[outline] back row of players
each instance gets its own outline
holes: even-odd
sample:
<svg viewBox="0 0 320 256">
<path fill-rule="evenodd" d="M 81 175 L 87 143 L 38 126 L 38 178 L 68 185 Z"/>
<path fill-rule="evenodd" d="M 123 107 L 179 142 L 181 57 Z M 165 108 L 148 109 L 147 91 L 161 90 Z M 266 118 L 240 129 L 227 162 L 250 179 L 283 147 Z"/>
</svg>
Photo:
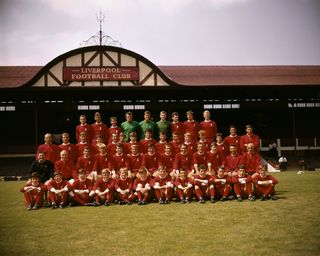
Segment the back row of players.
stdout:
<svg viewBox="0 0 320 256">
<path fill-rule="evenodd" d="M 80 115 L 80 123 L 76 128 L 76 136 L 78 143 L 74 145 L 70 143 L 68 133 L 62 133 L 62 143 L 58 146 L 52 143 L 51 133 L 44 136 L 45 143 L 39 146 L 37 152 L 37 159 L 31 166 L 30 174 L 38 176 L 39 183 L 47 183 L 50 201 L 54 205 L 65 206 L 66 202 L 60 194 L 64 192 L 72 198 L 75 203 L 82 205 L 90 204 L 94 201 L 98 204 L 103 203 L 107 205 L 114 200 L 114 195 L 120 203 L 129 202 L 138 199 L 140 204 L 144 204 L 154 196 L 161 203 L 170 201 L 176 191 L 177 198 L 182 202 L 190 202 L 193 193 L 202 204 L 207 198 L 213 202 L 218 199 L 224 200 L 236 196 L 240 202 L 244 197 L 253 200 L 252 179 L 256 181 L 255 194 L 263 199 L 268 198 L 274 198 L 274 186 L 277 182 L 273 177 L 266 174 L 264 169 L 261 165 L 261 159 L 259 153 L 259 137 L 254 134 L 250 125 L 246 125 L 246 134 L 242 136 L 237 135 L 235 126 L 230 126 L 230 135 L 223 139 L 222 134 L 217 133 L 217 124 L 210 119 L 210 112 L 206 110 L 203 114 L 205 120 L 200 123 L 194 120 L 192 111 L 187 111 L 187 121 L 182 124 L 179 120 L 179 116 L 176 112 L 172 114 L 172 123 L 166 122 L 166 114 L 163 110 L 160 114 L 160 122 L 154 123 L 150 118 L 150 111 L 145 111 L 143 121 L 139 124 L 133 120 L 131 111 L 126 113 L 126 120 L 119 128 L 116 117 L 110 118 L 111 124 L 109 128 L 101 122 L 101 114 L 97 112 L 94 116 L 96 121 L 93 125 L 86 124 L 86 116 Z M 25 197 L 28 208 L 36 208 L 40 205 L 33 200 L 29 194 Z M 112 180 L 113 185 L 101 191 L 106 185 L 98 189 L 101 180 L 107 181 Z M 92 186 L 82 184 L 81 180 L 91 182 Z M 78 189 L 86 187 L 93 189 Z M 35 188 L 30 192 L 40 190 Z M 22 192 L 27 191 L 23 187 Z M 131 181 L 122 182 L 127 179 Z M 144 178 L 149 181 L 144 182 Z M 60 181 L 58 185 L 56 179 Z"/>
</svg>

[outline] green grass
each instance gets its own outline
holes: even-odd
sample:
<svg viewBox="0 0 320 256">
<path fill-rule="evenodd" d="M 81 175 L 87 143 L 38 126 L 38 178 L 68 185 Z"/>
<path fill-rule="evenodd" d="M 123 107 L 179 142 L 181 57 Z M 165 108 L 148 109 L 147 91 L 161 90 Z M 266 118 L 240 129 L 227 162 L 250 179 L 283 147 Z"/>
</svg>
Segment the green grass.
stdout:
<svg viewBox="0 0 320 256">
<path fill-rule="evenodd" d="M 78 207 L 54 210 L 47 208 L 29 212 L 25 209 L 23 195 L 18 189 L 23 186 L 24 182 L 0 182 L 0 255 L 179 255 L 308 255 L 320 255 L 320 172 L 307 172 L 303 175 L 297 175 L 295 171 L 275 174 L 280 183 L 276 188 L 279 197 L 278 201 L 267 201 L 245 202 L 230 201 L 213 204 L 207 203 L 203 205 L 194 202 L 189 205 L 182 205 L 175 203 L 168 205 L 151 204 L 146 206 L 131 205 L 103 207 Z"/>
</svg>

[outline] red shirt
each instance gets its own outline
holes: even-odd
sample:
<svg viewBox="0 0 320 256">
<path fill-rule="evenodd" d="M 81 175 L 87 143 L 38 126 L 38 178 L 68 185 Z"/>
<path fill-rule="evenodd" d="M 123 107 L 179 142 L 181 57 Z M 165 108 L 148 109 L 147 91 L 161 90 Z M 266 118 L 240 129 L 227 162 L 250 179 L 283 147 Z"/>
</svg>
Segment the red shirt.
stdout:
<svg viewBox="0 0 320 256">
<path fill-rule="evenodd" d="M 54 171 L 60 173 L 63 179 L 70 179 L 77 176 L 76 173 L 76 168 L 72 160 L 62 161 L 61 159 L 57 161 L 56 161 L 54 165 Z"/>
<path fill-rule="evenodd" d="M 108 130 L 107 125 L 101 122 L 102 123 L 95 123 L 91 125 L 93 134 L 93 140 L 95 140 L 97 136 L 98 135 L 102 136 L 104 144 L 108 142 L 108 137 L 109 133 Z"/>
<path fill-rule="evenodd" d="M 95 160 L 93 156 L 91 156 L 87 158 L 85 156 L 81 156 L 83 157 L 78 158 L 77 165 L 76 163 L 76 168 L 77 170 L 84 169 L 86 172 L 86 176 L 88 176 L 94 169 L 94 162 Z"/>
<path fill-rule="evenodd" d="M 183 123 L 185 129 L 185 133 L 190 133 L 191 135 L 191 139 L 194 143 L 195 142 L 198 140 L 198 132 L 200 129 L 200 124 L 196 121 L 195 120 L 191 121 L 188 120 Z"/>
<path fill-rule="evenodd" d="M 38 153 L 41 152 L 45 152 L 46 154 L 46 160 L 51 161 L 49 162 L 55 163 L 55 161 L 59 160 L 60 156 L 60 151 L 57 145 L 53 144 L 41 144 L 43 145 L 39 145 L 38 150 L 37 148 L 36 160 L 38 160 Z"/>
<path fill-rule="evenodd" d="M 200 123 L 200 130 L 204 130 L 206 132 L 206 136 L 207 140 L 211 141 L 212 142 L 216 136 L 217 132 L 217 126 L 215 121 L 209 120 L 207 121 L 205 120 Z"/>
<path fill-rule="evenodd" d="M 93 138 L 93 131 L 91 125 L 87 124 L 84 125 L 80 124 L 76 126 L 76 137 L 78 144 L 80 141 L 80 133 L 82 132 L 86 132 L 86 139 L 88 142 L 92 142 Z"/>
<path fill-rule="evenodd" d="M 176 154 L 174 162 L 174 166 L 173 164 L 175 170 L 180 170 L 180 168 L 185 168 L 188 174 L 193 168 L 192 162 L 193 158 L 192 155 L 188 154 L 182 155 L 181 152 L 177 154 Z"/>
<path fill-rule="evenodd" d="M 110 170 L 114 169 L 113 168 L 113 160 L 112 156 L 110 156 L 106 154 L 104 155 L 98 154 L 96 155 L 95 156 L 94 165 L 93 170 L 97 171 L 98 174 L 100 174 L 103 169 L 108 168 Z"/>
</svg>

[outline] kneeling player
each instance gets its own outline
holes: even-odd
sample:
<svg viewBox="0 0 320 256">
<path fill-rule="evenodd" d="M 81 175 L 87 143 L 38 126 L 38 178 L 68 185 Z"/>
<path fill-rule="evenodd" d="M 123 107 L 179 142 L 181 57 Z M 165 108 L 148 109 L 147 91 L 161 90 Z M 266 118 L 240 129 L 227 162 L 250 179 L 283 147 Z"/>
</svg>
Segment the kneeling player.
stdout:
<svg viewBox="0 0 320 256">
<path fill-rule="evenodd" d="M 96 203 L 97 205 L 104 204 L 105 206 L 109 206 L 109 204 L 113 202 L 114 198 L 114 180 L 110 178 L 110 170 L 107 168 L 103 169 L 102 169 L 101 173 L 101 177 L 96 181 L 94 188 L 94 190 L 96 194 L 95 199 L 96 197 Z"/>
<path fill-rule="evenodd" d="M 255 193 L 257 197 L 261 199 L 261 201 L 268 199 L 276 200 L 274 187 L 278 182 L 273 176 L 269 175 L 267 175 L 265 167 L 262 167 L 259 171 L 259 175 L 255 176 L 253 180 L 253 181 L 255 185 Z"/>
<path fill-rule="evenodd" d="M 67 180 L 63 180 L 62 178 L 62 174 L 55 172 L 53 176 L 54 176 L 54 179 L 50 180 L 50 181 L 47 185 L 47 186 L 49 193 L 49 197 L 52 207 L 52 209 L 56 209 L 59 205 L 59 208 L 65 208 L 67 203 L 69 192 L 70 189 L 71 191 L 71 186 L 69 182 Z"/>
<path fill-rule="evenodd" d="M 81 168 L 78 172 L 78 178 L 72 185 L 73 190 L 69 193 L 73 202 L 74 203 L 78 205 L 85 206 L 91 206 L 95 205 L 93 202 L 95 193 L 93 190 L 93 184 L 92 180 L 88 179 L 86 176 L 86 171 L 82 169 Z"/>
<path fill-rule="evenodd" d="M 195 194 L 196 198 L 198 199 L 200 203 L 205 203 L 205 200 L 211 198 L 211 201 L 214 202 L 214 194 L 215 194 L 214 190 L 214 186 L 209 183 L 211 177 L 209 176 L 211 175 L 206 174 L 207 170 L 205 166 L 204 165 L 200 165 L 199 168 L 199 174 L 198 174 L 194 176 Z"/>
<path fill-rule="evenodd" d="M 254 198 L 252 192 L 252 180 L 251 176 L 246 173 L 246 170 L 244 165 L 239 165 L 239 169 L 237 174 L 232 177 L 234 191 L 238 201 L 242 201 L 242 199 L 249 199 L 250 201 L 254 201 Z"/>
<path fill-rule="evenodd" d="M 232 181 L 228 174 L 224 172 L 224 168 L 223 167 L 219 167 L 217 174 L 218 175 L 213 176 L 210 181 L 211 184 L 214 185 L 214 189 L 215 193 L 214 198 L 219 200 L 221 201 L 227 201 L 230 193 L 231 186 L 230 185 Z M 211 201 L 214 202 L 214 200 Z"/>
<path fill-rule="evenodd" d="M 180 168 L 179 176 L 175 181 L 176 190 L 178 197 L 178 201 L 179 199 L 181 203 L 190 203 L 190 202 L 192 195 L 193 189 L 193 185 L 191 179 L 187 177 L 186 170 L 182 168 L 181 170 Z"/>
<path fill-rule="evenodd" d="M 20 189 L 20 192 L 24 192 L 25 202 L 28 210 L 35 210 L 41 207 L 42 206 L 43 196 L 46 189 L 45 185 L 39 182 L 39 177 L 37 173 L 33 172 L 31 175 L 30 179 L 23 188 Z"/>
<path fill-rule="evenodd" d="M 172 179 L 168 173 L 166 171 L 164 166 L 160 166 L 159 170 L 158 171 L 158 176 L 153 179 L 152 183 L 154 190 L 155 196 L 159 203 L 160 204 L 168 204 L 171 200 L 173 196 L 173 186 Z"/>
<path fill-rule="evenodd" d="M 151 181 L 151 177 L 147 175 L 147 171 L 146 168 L 143 167 L 139 169 L 137 177 L 134 181 L 133 185 L 133 189 L 137 192 L 134 193 L 137 195 L 138 199 L 138 205 L 146 205 L 147 203 L 151 198 L 151 187 L 150 183 Z"/>
<path fill-rule="evenodd" d="M 126 168 L 121 168 L 119 172 L 120 172 L 120 177 L 116 180 L 115 184 L 115 188 L 118 201 L 119 199 L 119 204 L 127 204 L 129 205 L 134 201 L 135 197 L 135 196 L 132 189 L 132 179 L 128 177 L 128 172 Z"/>
</svg>

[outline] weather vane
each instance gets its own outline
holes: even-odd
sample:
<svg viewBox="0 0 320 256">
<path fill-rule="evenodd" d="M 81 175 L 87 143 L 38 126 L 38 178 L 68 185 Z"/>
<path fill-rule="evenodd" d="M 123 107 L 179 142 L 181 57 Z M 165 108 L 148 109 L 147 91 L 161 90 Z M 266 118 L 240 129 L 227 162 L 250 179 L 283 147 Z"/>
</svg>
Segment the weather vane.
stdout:
<svg viewBox="0 0 320 256">
<path fill-rule="evenodd" d="M 103 23 L 106 16 L 100 9 L 99 15 L 96 14 L 97 21 L 99 22 L 100 28 L 99 32 L 95 35 L 92 36 L 88 39 L 83 41 L 80 45 L 83 46 L 98 45 L 103 46 L 101 45 L 113 46 L 122 47 L 121 43 L 117 40 L 115 40 L 110 36 L 104 34 L 102 30 L 102 23 Z"/>
</svg>

